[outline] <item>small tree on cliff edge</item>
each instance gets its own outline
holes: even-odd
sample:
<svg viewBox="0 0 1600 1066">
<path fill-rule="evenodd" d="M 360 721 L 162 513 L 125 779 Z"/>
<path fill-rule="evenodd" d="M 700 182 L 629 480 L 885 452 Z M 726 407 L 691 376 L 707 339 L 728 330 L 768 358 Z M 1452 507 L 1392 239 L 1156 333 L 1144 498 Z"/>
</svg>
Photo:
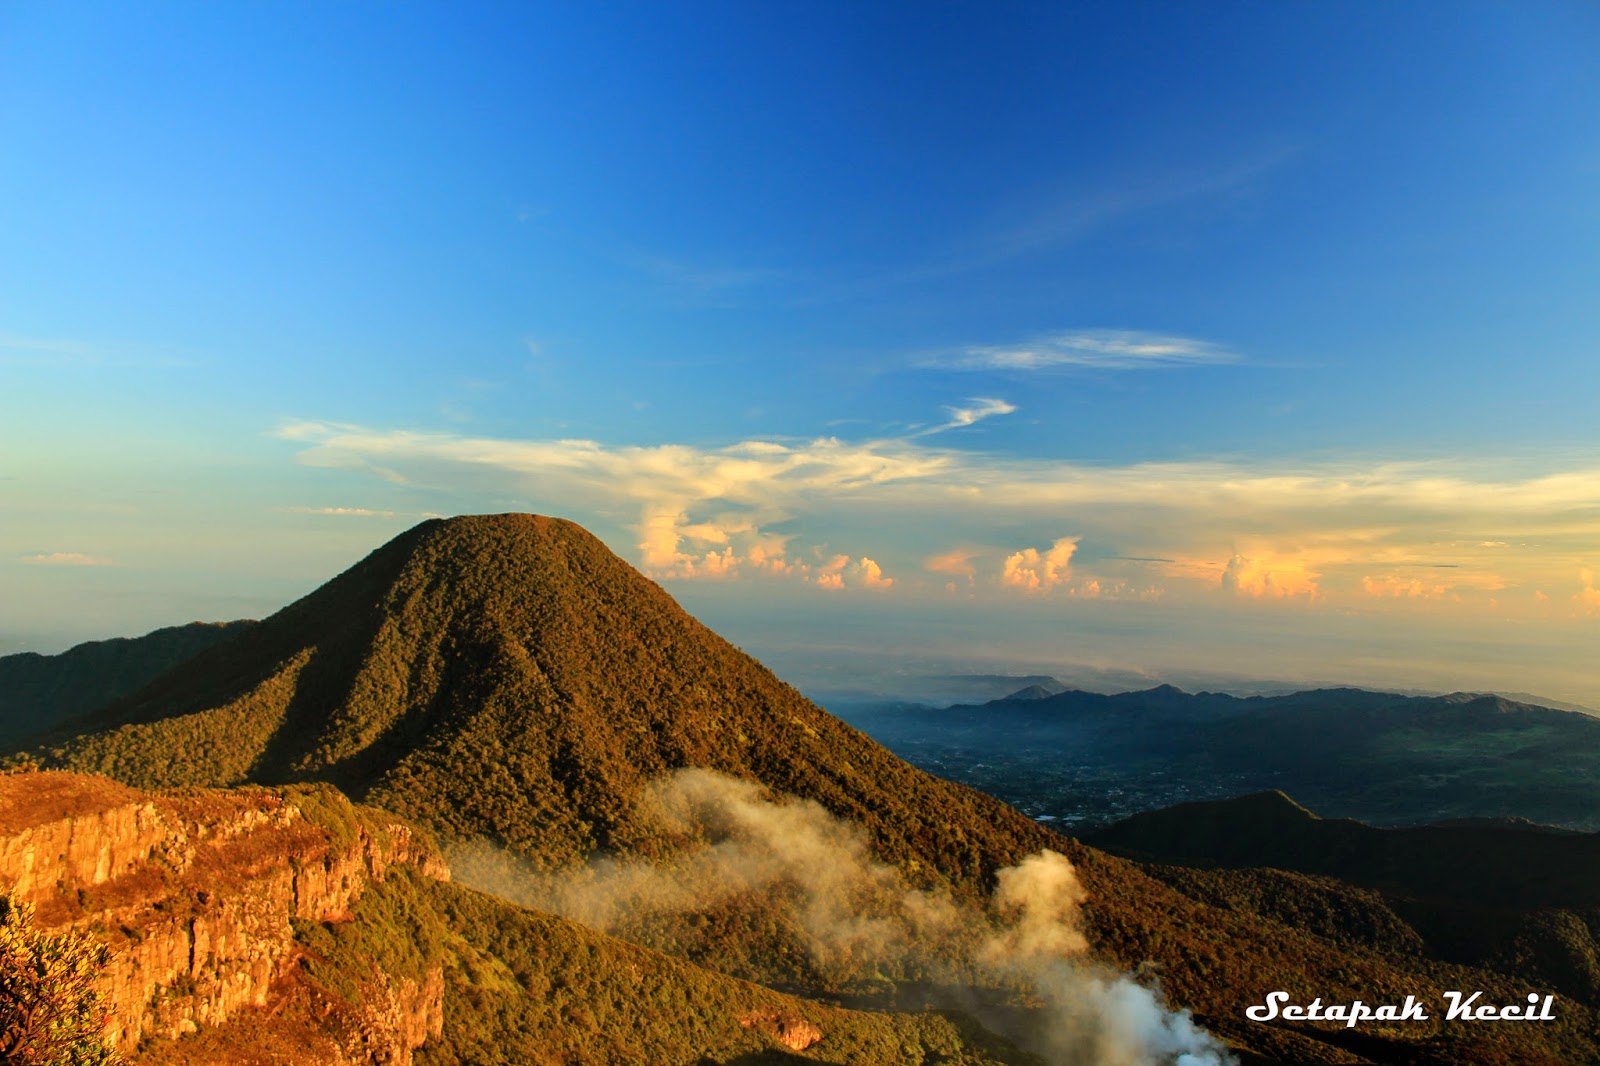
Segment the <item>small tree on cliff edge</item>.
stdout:
<svg viewBox="0 0 1600 1066">
<path fill-rule="evenodd" d="M 0 1066 L 107 1066 L 120 1060 L 101 1040 L 107 1013 L 94 981 L 109 958 L 109 950 L 74 932 L 51 936 L 33 929 L 33 907 L 0 896 Z"/>
</svg>

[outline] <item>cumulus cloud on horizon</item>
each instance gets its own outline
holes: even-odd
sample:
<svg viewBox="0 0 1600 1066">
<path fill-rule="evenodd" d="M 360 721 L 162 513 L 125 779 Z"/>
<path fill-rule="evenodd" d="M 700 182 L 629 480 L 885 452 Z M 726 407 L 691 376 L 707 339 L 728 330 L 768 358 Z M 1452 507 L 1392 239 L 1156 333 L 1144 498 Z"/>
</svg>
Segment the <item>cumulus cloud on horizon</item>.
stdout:
<svg viewBox="0 0 1600 1066">
<path fill-rule="evenodd" d="M 1002 573 L 1002 583 L 1028 592 L 1042 592 L 1066 583 L 1070 575 L 1070 564 L 1080 537 L 1064 537 L 1056 540 L 1044 552 L 1031 546 L 1006 556 Z"/>
<path fill-rule="evenodd" d="M 1522 588 L 1516 602 L 1556 610 L 1560 600 L 1536 601 L 1534 589 L 1566 588 L 1567 613 L 1592 612 L 1600 592 L 1572 582 L 1600 531 L 1600 472 L 1578 467 L 1513 476 L 1461 462 L 1155 462 L 1108 466 L 962 450 L 926 436 L 796 441 L 749 440 L 713 447 L 678 444 L 616 446 L 590 440 L 493 438 L 298 422 L 279 431 L 307 465 L 362 471 L 470 499 L 525 499 L 527 506 L 618 522 L 634 531 L 640 567 L 659 579 L 781 578 L 823 589 L 941 590 L 953 577 L 981 590 L 1066 588 L 1083 600 L 1209 595 L 1242 602 L 1447 603 Z M 1427 596 L 1405 595 L 1415 578 Z M 910 582 L 887 576 L 910 571 Z"/>
<path fill-rule="evenodd" d="M 1580 589 L 1574 596 L 1574 600 L 1585 613 L 1591 615 L 1600 614 L 1600 590 L 1595 583 L 1596 576 L 1593 570 L 1586 567 L 1579 571 Z"/>
<path fill-rule="evenodd" d="M 94 567 L 114 565 L 112 559 L 76 552 L 42 552 L 22 556 L 21 561 L 34 565 L 80 567 Z"/>
</svg>

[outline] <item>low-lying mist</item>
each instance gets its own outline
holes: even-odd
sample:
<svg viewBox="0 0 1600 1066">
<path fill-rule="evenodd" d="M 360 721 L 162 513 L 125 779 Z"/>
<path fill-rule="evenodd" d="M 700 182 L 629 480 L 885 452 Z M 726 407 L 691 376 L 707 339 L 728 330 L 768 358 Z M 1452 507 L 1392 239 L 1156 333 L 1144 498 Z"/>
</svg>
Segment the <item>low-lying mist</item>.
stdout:
<svg viewBox="0 0 1600 1066">
<path fill-rule="evenodd" d="M 1234 1061 L 1218 1041 L 1195 1025 L 1187 1012 L 1166 1009 L 1158 990 L 1089 959 L 1078 916 L 1087 898 L 1068 859 L 1048 849 L 1000 871 L 988 910 L 960 904 L 947 893 L 915 888 L 898 869 L 873 858 L 863 832 L 806 799 L 771 800 L 762 785 L 693 767 L 658 779 L 642 799 L 667 838 L 685 842 L 668 861 L 608 858 L 560 875 L 533 872 L 508 853 L 485 843 L 458 846 L 448 855 L 456 879 L 469 886 L 615 934 L 648 919 L 701 913 L 740 896 L 775 893 L 787 902 L 793 925 L 815 966 L 824 972 L 913 974 L 948 986 L 952 1007 L 963 1009 L 1019 1045 L 1060 1066 L 1216 1066 Z M 999 1010 L 976 990 L 999 988 L 1024 1001 L 1032 1010 Z"/>
</svg>

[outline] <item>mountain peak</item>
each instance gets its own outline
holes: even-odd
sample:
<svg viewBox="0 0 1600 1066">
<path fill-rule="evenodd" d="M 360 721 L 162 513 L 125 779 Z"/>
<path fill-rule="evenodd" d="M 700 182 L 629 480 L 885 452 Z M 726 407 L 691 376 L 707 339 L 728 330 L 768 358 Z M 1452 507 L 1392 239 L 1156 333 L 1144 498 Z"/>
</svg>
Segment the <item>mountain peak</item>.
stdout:
<svg viewBox="0 0 1600 1066">
<path fill-rule="evenodd" d="M 997 702 L 1035 701 L 1049 698 L 1067 691 L 1067 687 L 1059 682 L 1053 681 L 1045 683 L 1038 683 L 1028 685 L 1000 698 Z"/>
<path fill-rule="evenodd" d="M 550 869 L 601 851 L 656 853 L 666 845 L 638 802 L 647 782 L 680 766 L 706 767 L 805 797 L 870 828 L 881 852 L 966 884 L 1050 839 L 1047 833 L 990 798 L 958 790 L 902 763 L 882 747 L 817 707 L 684 611 L 672 598 L 576 523 L 544 516 L 505 514 L 430 520 L 402 533 L 332 580 L 235 640 L 200 655 L 97 717 L 92 730 L 39 753 L 45 766 L 100 772 L 143 788 L 323 780 L 423 822 L 447 839 L 487 837 Z M 993 827 L 976 853 L 959 835 L 982 822 Z"/>
</svg>

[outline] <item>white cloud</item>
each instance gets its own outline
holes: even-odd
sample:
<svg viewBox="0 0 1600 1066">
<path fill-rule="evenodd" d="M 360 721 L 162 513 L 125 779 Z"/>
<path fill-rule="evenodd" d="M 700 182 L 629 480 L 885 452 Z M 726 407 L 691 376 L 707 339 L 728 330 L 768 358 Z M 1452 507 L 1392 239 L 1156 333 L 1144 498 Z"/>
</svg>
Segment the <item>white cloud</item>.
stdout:
<svg viewBox="0 0 1600 1066">
<path fill-rule="evenodd" d="M 1050 334 L 1020 345 L 970 347 L 959 353 L 934 360 L 932 364 L 955 369 L 984 370 L 1039 370 L 1068 367 L 1100 369 L 1153 369 L 1221 365 L 1241 362 L 1240 356 L 1208 341 L 1136 331 L 1093 330 Z"/>
<path fill-rule="evenodd" d="M 26 555 L 21 558 L 23 562 L 35 565 L 85 567 L 108 566 L 113 564 L 111 559 L 75 552 L 51 552 Z"/>
<path fill-rule="evenodd" d="M 1002 399 L 982 397 L 974 397 L 966 401 L 970 406 L 944 406 L 950 421 L 912 432 L 907 439 L 923 437 L 969 426 L 992 416 L 1012 413 L 1018 410 L 1016 406 Z"/>
<path fill-rule="evenodd" d="M 977 397 L 966 401 L 974 406 L 964 407 L 949 406 L 945 408 L 950 417 L 950 421 L 939 429 L 969 426 L 987 417 L 1012 413 L 1017 410 L 1016 406 L 1002 399 Z"/>
</svg>

